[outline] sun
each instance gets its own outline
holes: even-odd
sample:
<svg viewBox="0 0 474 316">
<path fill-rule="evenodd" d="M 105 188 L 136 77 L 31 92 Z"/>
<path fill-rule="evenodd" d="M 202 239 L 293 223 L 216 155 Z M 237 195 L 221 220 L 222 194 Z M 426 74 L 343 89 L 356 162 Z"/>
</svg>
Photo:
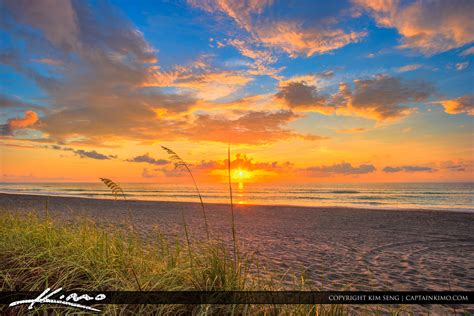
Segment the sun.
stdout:
<svg viewBox="0 0 474 316">
<path fill-rule="evenodd" d="M 238 168 L 240 169 L 236 169 L 233 171 L 232 178 L 233 178 L 237 180 L 247 180 L 251 178 L 252 178 L 252 174 L 250 171 L 243 169 Z"/>
</svg>

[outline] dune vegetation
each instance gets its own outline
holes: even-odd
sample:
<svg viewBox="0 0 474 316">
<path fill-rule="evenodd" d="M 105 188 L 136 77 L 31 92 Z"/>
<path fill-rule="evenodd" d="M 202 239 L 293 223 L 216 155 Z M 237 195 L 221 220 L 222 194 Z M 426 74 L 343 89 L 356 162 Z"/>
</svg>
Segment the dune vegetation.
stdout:
<svg viewBox="0 0 474 316">
<path fill-rule="evenodd" d="M 151 241 L 144 241 L 139 234 L 128 228 L 117 229 L 112 232 L 106 228 L 95 225 L 93 221 L 83 219 L 68 223 L 57 223 L 46 215 L 40 217 L 32 212 L 28 217 L 3 213 L 0 218 L 0 279 L 2 291 L 42 291 L 48 287 L 55 289 L 61 287 L 70 291 L 165 291 L 198 290 L 279 290 L 278 276 L 265 273 L 260 277 L 251 272 L 252 262 L 250 258 L 239 255 L 236 263 L 226 247 L 215 241 L 195 242 L 188 244 L 174 240 L 168 240 L 158 230 Z M 247 315 L 263 314 L 326 315 L 345 315 L 345 308 L 340 305 L 139 305 L 103 305 L 99 307 L 106 315 L 197 314 L 220 315 L 224 314 Z M 66 311 L 82 314 L 80 310 L 45 304 L 35 306 L 35 312 L 48 311 L 62 314 Z M 21 315 L 26 312 L 27 306 L 23 305 L 8 309 L 11 313 Z M 298 279 L 293 290 L 307 290 L 304 279 Z"/>
</svg>

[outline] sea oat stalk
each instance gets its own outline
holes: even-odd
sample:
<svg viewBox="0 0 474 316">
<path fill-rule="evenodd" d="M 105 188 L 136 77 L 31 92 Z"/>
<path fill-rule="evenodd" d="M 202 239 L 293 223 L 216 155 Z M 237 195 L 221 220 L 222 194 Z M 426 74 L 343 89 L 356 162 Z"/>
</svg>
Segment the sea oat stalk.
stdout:
<svg viewBox="0 0 474 316">
<path fill-rule="evenodd" d="M 203 201 L 201 194 L 196 181 L 188 165 L 187 164 L 177 153 L 170 149 L 164 146 L 161 146 L 163 150 L 164 150 L 168 153 L 170 160 L 174 163 L 175 167 L 175 169 L 181 168 L 185 168 L 192 180 L 195 187 L 195 189 L 199 197 L 200 202 L 206 229 L 207 238 L 210 239 L 210 235 L 207 218 Z"/>
</svg>

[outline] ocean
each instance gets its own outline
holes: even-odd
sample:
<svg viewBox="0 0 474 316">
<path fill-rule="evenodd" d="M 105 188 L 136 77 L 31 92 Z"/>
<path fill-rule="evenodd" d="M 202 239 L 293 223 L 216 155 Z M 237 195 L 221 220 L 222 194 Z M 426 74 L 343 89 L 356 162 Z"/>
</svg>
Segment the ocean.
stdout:
<svg viewBox="0 0 474 316">
<path fill-rule="evenodd" d="M 467 211 L 474 211 L 474 183 L 330 183 L 281 185 L 243 184 L 236 183 L 233 187 L 234 204 L 243 204 L 286 205 L 305 206 L 331 206 L 392 209 L 396 208 L 431 209 Z M 7 193 L 64 196 L 90 198 L 113 199 L 113 194 L 100 182 L 95 183 L 0 183 L 0 192 Z M 193 185 L 158 184 L 148 183 L 125 183 L 121 185 L 125 192 L 127 199 L 136 200 L 200 202 Z M 227 184 L 199 186 L 205 203 L 229 203 L 229 193 Z"/>
</svg>

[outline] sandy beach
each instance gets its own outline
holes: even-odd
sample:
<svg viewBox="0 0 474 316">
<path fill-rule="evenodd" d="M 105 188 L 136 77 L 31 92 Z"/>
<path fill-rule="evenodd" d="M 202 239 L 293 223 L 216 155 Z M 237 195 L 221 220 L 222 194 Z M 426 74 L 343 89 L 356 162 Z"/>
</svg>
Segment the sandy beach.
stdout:
<svg viewBox="0 0 474 316">
<path fill-rule="evenodd" d="M 474 213 L 421 210 L 385 210 L 312 207 L 238 205 L 235 209 L 238 240 L 243 251 L 253 253 L 261 263 L 274 270 L 285 271 L 289 269 L 296 273 L 304 273 L 311 282 L 324 289 L 399 290 L 474 290 L 474 236 L 472 232 L 474 225 Z M 126 203 L 122 201 L 61 197 L 52 197 L 25 195 L 0 194 L 1 212 L 37 212 L 44 215 L 45 202 L 49 199 L 49 213 L 55 219 L 68 221 L 76 216 L 93 218 L 100 225 L 120 225 L 128 217 L 127 208 L 132 210 L 134 224 L 146 238 L 157 226 L 166 236 L 183 236 L 181 210 L 185 215 L 193 239 L 205 237 L 200 205 L 195 203 L 132 201 Z M 231 239 L 230 210 L 227 204 L 206 204 L 208 218 L 213 237 L 226 240 Z"/>
</svg>

